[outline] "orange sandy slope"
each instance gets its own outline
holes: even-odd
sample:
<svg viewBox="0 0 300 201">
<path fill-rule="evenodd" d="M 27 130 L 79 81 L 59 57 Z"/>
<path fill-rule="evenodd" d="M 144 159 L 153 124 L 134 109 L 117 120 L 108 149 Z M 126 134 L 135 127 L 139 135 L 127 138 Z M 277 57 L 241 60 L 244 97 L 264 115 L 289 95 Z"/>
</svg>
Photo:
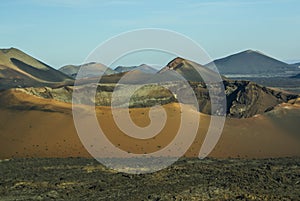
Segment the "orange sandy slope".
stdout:
<svg viewBox="0 0 300 201">
<path fill-rule="evenodd" d="M 71 107 L 71 104 L 59 102 L 54 100 L 44 99 L 29 95 L 17 90 L 14 89 L 0 93 L 0 159 L 15 157 L 90 157 L 90 155 L 83 146 L 78 136 L 74 125 Z M 296 123 L 299 119 L 300 115 L 300 111 L 299 104 L 284 104 L 277 107 L 275 110 L 263 115 L 258 115 L 254 117 L 245 119 L 226 119 L 225 126 L 221 137 L 217 145 L 213 151 L 209 156 L 213 157 L 224 158 L 230 157 L 253 158 L 281 157 L 292 156 L 300 156 L 300 134 L 296 131 L 299 131 L 300 125 Z M 135 139 L 126 135 L 118 129 L 112 118 L 111 109 L 108 107 L 96 107 L 98 120 L 105 134 L 116 147 L 132 153 L 139 153 L 143 154 L 157 151 L 170 143 L 177 131 L 180 120 L 180 105 L 173 103 L 164 106 L 167 113 L 167 122 L 163 130 L 156 136 L 147 140 Z M 210 121 L 210 116 L 199 113 L 200 119 L 198 132 L 195 140 L 190 149 L 186 152 L 186 156 L 197 156 L 206 133 L 208 125 Z M 136 108 L 129 110 L 133 121 L 140 126 L 147 126 L 150 122 L 148 116 L 149 108 Z"/>
</svg>

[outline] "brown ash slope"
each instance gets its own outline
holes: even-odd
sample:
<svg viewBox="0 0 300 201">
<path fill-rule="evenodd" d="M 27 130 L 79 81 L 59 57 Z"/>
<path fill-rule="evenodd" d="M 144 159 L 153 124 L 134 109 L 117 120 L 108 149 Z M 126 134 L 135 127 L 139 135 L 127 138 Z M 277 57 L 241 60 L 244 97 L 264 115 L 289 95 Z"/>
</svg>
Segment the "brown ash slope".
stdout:
<svg viewBox="0 0 300 201">
<path fill-rule="evenodd" d="M 26 87 L 31 86 L 35 87 L 42 86 L 48 86 L 55 87 L 69 84 L 73 82 L 71 78 L 40 61 L 15 48 L 8 49 L 0 49 L 0 89 L 4 89 L 16 87 Z"/>
<path fill-rule="evenodd" d="M 0 93 L 0 130 L 0 159 L 15 157 L 34 157 L 38 158 L 45 157 L 91 157 L 83 146 L 76 131 L 72 115 L 72 104 L 48 98 L 43 98 L 24 93 L 23 89 L 11 89 Z M 300 98 L 296 101 L 291 101 L 277 105 L 274 109 L 268 112 L 248 118 L 227 118 L 222 132 L 222 136 L 210 156 L 220 158 L 226 158 L 230 157 L 239 158 L 262 158 L 296 156 L 300 156 L 300 146 L 299 125 L 297 122 L 300 116 Z M 120 131 L 113 118 L 111 107 L 99 106 L 95 107 L 99 124 L 104 131 L 111 142 L 123 150 L 133 153 L 149 153 L 165 147 L 176 133 L 181 120 L 180 105 L 176 103 L 172 103 L 163 105 L 167 114 L 167 123 L 162 132 L 153 138 L 143 141 L 132 138 Z M 205 135 L 210 124 L 211 116 L 199 113 L 200 117 L 199 127 L 196 138 L 185 156 L 190 157 L 197 157 Z M 132 119 L 137 125 L 146 126 L 150 123 L 148 118 L 149 108 L 140 108 L 129 108 Z M 193 117 L 195 110 L 188 110 L 191 114 L 186 117 Z M 85 110 L 84 105 L 81 109 Z M 89 127 L 88 121 L 86 126 Z"/>
<path fill-rule="evenodd" d="M 183 58 L 177 57 L 171 61 L 162 69 L 158 72 L 158 75 L 163 76 L 168 76 L 168 72 L 173 71 L 180 75 L 181 76 L 186 80 L 192 82 L 204 82 L 204 81 L 208 82 L 212 81 L 213 82 L 217 82 L 221 80 L 222 79 L 220 78 L 225 79 L 225 77 L 221 77 L 219 74 L 212 70 L 202 65 L 189 60 L 187 60 Z"/>
</svg>

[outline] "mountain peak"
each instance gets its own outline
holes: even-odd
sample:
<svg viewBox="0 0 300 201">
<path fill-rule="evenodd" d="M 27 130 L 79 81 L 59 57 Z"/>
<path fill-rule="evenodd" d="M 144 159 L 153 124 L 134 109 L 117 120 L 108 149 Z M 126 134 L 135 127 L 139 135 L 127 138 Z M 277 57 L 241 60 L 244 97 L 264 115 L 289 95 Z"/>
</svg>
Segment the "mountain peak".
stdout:
<svg viewBox="0 0 300 201">
<path fill-rule="evenodd" d="M 176 58 L 170 61 L 165 67 L 161 69 L 158 73 L 168 73 L 168 71 L 175 71 L 185 79 L 185 80 L 193 82 L 204 82 L 204 80 L 202 76 L 205 76 L 205 80 L 208 81 L 208 80 L 213 81 L 218 80 L 220 79 L 220 75 L 214 71 L 202 65 L 197 63 L 190 60 L 179 57 L 176 57 Z"/>
<path fill-rule="evenodd" d="M 249 50 L 246 50 L 240 53 L 254 54 L 256 54 L 265 55 L 265 54 L 257 50 L 247 49 Z"/>
<path fill-rule="evenodd" d="M 17 52 L 15 51 L 20 52 L 20 50 L 16 48 L 12 47 L 10 48 L 6 48 L 0 49 L 1 52 L 5 54 L 8 53 L 15 52 Z"/>
<path fill-rule="evenodd" d="M 243 51 L 246 53 L 253 53 L 257 51 L 250 49 Z"/>
<path fill-rule="evenodd" d="M 176 58 L 172 60 L 168 63 L 166 67 L 169 69 L 175 70 L 176 69 L 181 67 L 182 65 L 183 67 L 183 62 L 186 60 L 180 57 L 176 57 Z"/>
<path fill-rule="evenodd" d="M 225 74 L 237 74 L 242 75 L 246 74 L 257 75 L 261 76 L 263 74 L 269 75 L 271 73 L 278 75 L 279 72 L 283 74 L 290 69 L 290 65 L 269 56 L 261 52 L 256 50 L 249 49 L 220 59 L 215 60 L 214 63 L 218 69 L 220 73 Z M 208 66 L 212 64 L 208 64 Z"/>
</svg>

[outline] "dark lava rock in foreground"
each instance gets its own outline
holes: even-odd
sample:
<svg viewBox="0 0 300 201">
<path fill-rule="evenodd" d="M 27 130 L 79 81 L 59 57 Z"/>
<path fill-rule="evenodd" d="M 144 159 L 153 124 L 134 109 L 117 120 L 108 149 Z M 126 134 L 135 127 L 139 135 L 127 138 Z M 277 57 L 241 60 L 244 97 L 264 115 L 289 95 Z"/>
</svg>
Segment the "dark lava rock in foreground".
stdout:
<svg viewBox="0 0 300 201">
<path fill-rule="evenodd" d="M 226 159 L 228 160 L 206 159 L 202 160 L 196 159 L 181 159 L 169 168 L 151 174 L 131 175 L 110 170 L 92 159 L 72 158 L 66 159 L 16 159 L 0 162 L 0 200 L 300 200 L 300 158 L 262 159 L 249 160 L 241 159 Z"/>
</svg>

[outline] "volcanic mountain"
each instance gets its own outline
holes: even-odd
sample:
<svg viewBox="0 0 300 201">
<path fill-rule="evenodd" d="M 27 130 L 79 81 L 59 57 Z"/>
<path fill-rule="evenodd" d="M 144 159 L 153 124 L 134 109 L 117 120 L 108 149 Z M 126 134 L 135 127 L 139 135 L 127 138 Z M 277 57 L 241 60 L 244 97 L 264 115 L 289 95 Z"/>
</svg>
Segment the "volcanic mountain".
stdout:
<svg viewBox="0 0 300 201">
<path fill-rule="evenodd" d="M 89 63 L 80 65 L 67 65 L 60 68 L 59 71 L 63 72 L 65 74 L 74 78 L 76 78 L 77 74 L 80 69 L 84 70 L 84 72 L 81 76 L 81 78 L 89 78 L 98 77 L 104 75 L 108 75 L 112 74 L 117 73 L 117 72 L 111 69 L 100 63 L 92 62 Z"/>
<path fill-rule="evenodd" d="M 214 63 L 218 69 L 220 73 L 226 75 L 230 74 L 253 75 L 257 75 L 261 76 L 262 74 L 269 75 L 273 74 L 277 76 L 280 74 L 284 74 L 289 71 L 295 71 L 299 70 L 294 65 L 290 65 L 266 55 L 258 51 L 247 50 L 245 51 L 231 55 L 227 57 L 215 60 Z M 206 64 L 207 67 L 212 67 L 213 63 L 208 63 L 210 64 Z"/>
<path fill-rule="evenodd" d="M 138 66 L 129 66 L 131 67 L 120 66 L 116 67 L 115 70 L 116 71 L 120 73 L 122 72 L 126 72 L 134 70 L 139 70 L 145 73 L 153 74 L 157 72 L 158 71 L 154 68 L 150 66 L 145 64 L 142 64 Z"/>
<path fill-rule="evenodd" d="M 71 78 L 64 74 L 58 71 L 44 63 L 38 60 L 15 48 L 8 49 L 0 49 L 0 89 L 5 89 L 14 87 L 43 86 L 50 86 L 54 87 L 69 84 L 73 82 Z"/>
<path fill-rule="evenodd" d="M 202 82 L 205 80 L 206 82 L 210 80 L 212 81 L 216 81 L 221 80 L 221 76 L 217 73 L 213 71 L 206 67 L 192 61 L 177 57 L 171 61 L 162 69 L 158 72 L 158 74 L 165 75 L 171 70 L 175 71 L 177 73 L 185 79 L 185 80 L 195 82 Z M 225 79 L 224 76 L 223 79 Z"/>
</svg>

